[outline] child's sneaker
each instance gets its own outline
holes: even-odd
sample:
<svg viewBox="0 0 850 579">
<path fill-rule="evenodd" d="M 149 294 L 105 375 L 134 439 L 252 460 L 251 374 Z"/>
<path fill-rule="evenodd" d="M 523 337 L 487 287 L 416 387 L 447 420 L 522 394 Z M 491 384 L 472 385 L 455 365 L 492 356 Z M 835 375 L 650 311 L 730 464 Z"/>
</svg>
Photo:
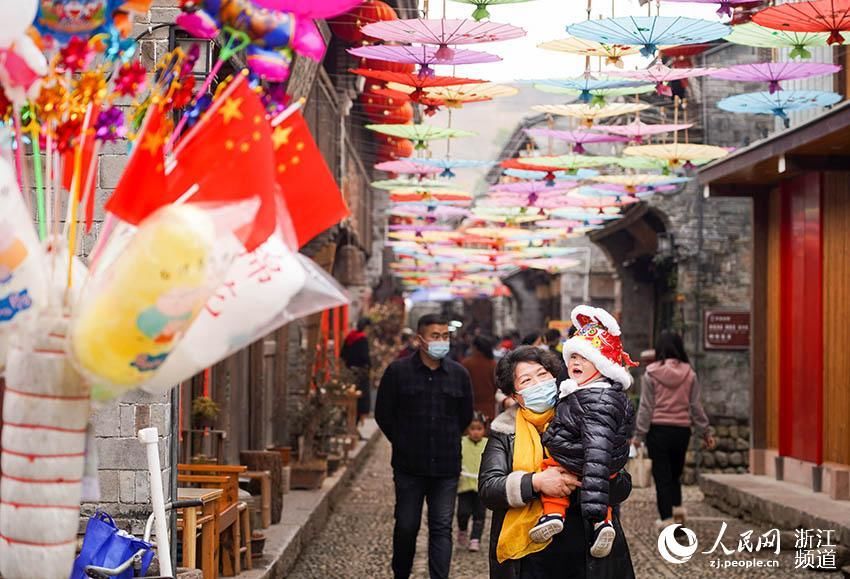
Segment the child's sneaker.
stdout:
<svg viewBox="0 0 850 579">
<path fill-rule="evenodd" d="M 564 526 L 564 517 L 557 514 L 544 515 L 539 519 L 537 524 L 529 531 L 529 535 L 532 541 L 536 543 L 545 543 L 553 536 L 561 532 Z"/>
<path fill-rule="evenodd" d="M 609 521 L 602 521 L 594 525 L 594 540 L 590 550 L 591 557 L 602 558 L 606 557 L 610 554 L 616 535 L 616 531 Z"/>
<path fill-rule="evenodd" d="M 456 541 L 458 545 L 464 547 L 468 545 L 468 535 L 466 531 L 458 530 L 457 533 Z"/>
<path fill-rule="evenodd" d="M 480 551 L 480 540 L 478 539 L 472 539 L 469 543 L 468 550 L 471 552 L 476 552 Z"/>
</svg>

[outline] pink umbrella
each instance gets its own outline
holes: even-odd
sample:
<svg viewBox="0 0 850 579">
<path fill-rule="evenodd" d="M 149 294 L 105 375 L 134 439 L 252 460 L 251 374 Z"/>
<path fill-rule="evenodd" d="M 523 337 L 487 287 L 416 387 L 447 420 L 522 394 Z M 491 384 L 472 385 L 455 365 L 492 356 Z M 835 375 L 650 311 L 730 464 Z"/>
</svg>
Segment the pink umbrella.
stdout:
<svg viewBox="0 0 850 579">
<path fill-rule="evenodd" d="M 379 163 L 373 167 L 378 170 L 394 174 L 408 174 L 422 177 L 427 176 L 432 176 L 441 172 L 440 168 L 422 165 L 416 163 L 408 160 L 393 160 Z"/>
<path fill-rule="evenodd" d="M 502 24 L 489 21 L 476 22 L 472 20 L 442 19 L 407 19 L 375 22 L 362 27 L 362 33 L 367 36 L 387 41 L 429 44 L 438 46 L 436 53 L 437 63 L 443 63 L 452 60 L 455 51 L 448 46 L 498 41 L 519 38 L 526 34 L 522 28 L 507 24 Z"/>
<path fill-rule="evenodd" d="M 620 136 L 582 130 L 558 130 L 543 128 L 532 128 L 524 130 L 530 137 L 545 138 L 552 138 L 565 141 L 573 144 L 573 152 L 577 154 L 585 154 L 584 143 L 628 142 L 628 138 Z"/>
<path fill-rule="evenodd" d="M 437 54 L 439 49 L 433 46 L 425 45 L 373 45 L 349 49 L 348 52 L 355 56 L 375 60 L 419 65 L 419 76 L 434 76 L 434 71 L 431 67 L 435 64 L 450 65 L 489 63 L 501 61 L 501 57 L 490 53 L 470 50 L 456 50 L 450 59 L 438 59 Z"/>
<path fill-rule="evenodd" d="M 303 0 L 253 0 L 253 3 L 260 7 L 275 11 L 294 13 L 298 16 L 305 18 L 318 19 L 326 19 L 347 12 L 359 4 L 364 0 L 323 0 L 320 2 L 306 2 Z"/>
<path fill-rule="evenodd" d="M 596 125 L 591 128 L 595 130 L 618 135 L 628 137 L 630 141 L 637 142 L 642 142 L 644 137 L 691 128 L 693 123 L 683 124 L 649 124 L 638 121 L 622 125 Z"/>
<path fill-rule="evenodd" d="M 770 94 L 781 90 L 780 81 L 799 79 L 836 73 L 841 70 L 841 66 L 827 63 L 791 62 L 768 62 L 762 63 L 743 64 L 729 67 L 711 73 L 712 77 L 726 80 L 739 81 L 749 81 L 768 82 Z"/>
<path fill-rule="evenodd" d="M 645 69 L 632 71 L 612 71 L 608 74 L 613 77 L 618 77 L 656 83 L 656 90 L 659 95 L 672 96 L 672 90 L 667 83 L 674 80 L 678 80 L 706 75 L 710 73 L 713 69 L 705 68 L 670 68 L 663 64 L 656 64 Z"/>
<path fill-rule="evenodd" d="M 429 221 L 433 220 L 465 217 L 471 214 L 470 210 L 460 207 L 448 205 L 430 205 L 426 203 L 404 203 L 406 204 L 397 205 L 391 209 L 390 214 L 400 216 L 421 217 Z"/>
<path fill-rule="evenodd" d="M 401 231 L 414 232 L 417 237 L 423 237 L 423 232 L 434 231 L 451 231 L 455 228 L 447 225 L 441 225 L 433 223 L 427 224 L 395 224 L 389 225 L 389 231 Z"/>
<path fill-rule="evenodd" d="M 640 195 L 648 193 L 657 193 L 671 191 L 677 189 L 677 185 L 640 186 L 630 187 L 618 184 L 609 183 L 594 183 L 593 188 L 597 190 L 609 191 L 617 195 L 627 195 L 631 196 Z"/>
<path fill-rule="evenodd" d="M 571 182 L 555 182 L 554 186 L 550 185 L 543 181 L 521 181 L 523 182 L 503 183 L 497 184 L 492 186 L 489 191 L 492 193 L 518 193 L 544 195 L 557 194 L 575 187 L 577 183 Z"/>
<path fill-rule="evenodd" d="M 734 14 L 732 10 L 734 6 L 745 5 L 757 5 L 763 3 L 759 0 L 666 0 L 672 2 L 685 2 L 704 3 L 719 4 L 719 7 L 716 13 L 721 16 L 725 15 L 730 17 Z"/>
<path fill-rule="evenodd" d="M 565 219 L 547 219 L 535 222 L 535 225 L 545 228 L 561 229 L 565 229 L 569 232 L 576 228 L 583 227 L 584 222 L 575 220 Z"/>
<path fill-rule="evenodd" d="M 553 209 L 572 206 L 580 206 L 583 200 L 565 195 L 545 196 L 538 197 L 534 194 L 529 195 L 517 194 L 511 195 L 502 195 L 485 199 L 477 204 L 482 207 L 512 207 L 544 209 Z"/>
</svg>

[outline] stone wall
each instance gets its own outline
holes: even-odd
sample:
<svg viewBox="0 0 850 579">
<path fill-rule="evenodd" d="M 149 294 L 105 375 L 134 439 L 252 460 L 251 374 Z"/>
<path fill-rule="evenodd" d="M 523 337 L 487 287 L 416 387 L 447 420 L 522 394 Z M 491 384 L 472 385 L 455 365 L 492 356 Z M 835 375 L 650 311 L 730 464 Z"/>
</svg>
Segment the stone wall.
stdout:
<svg viewBox="0 0 850 579">
<path fill-rule="evenodd" d="M 738 419 L 725 417 L 714 420 L 715 437 L 717 441 L 716 449 L 710 450 L 702 448 L 702 440 L 693 436 L 686 458 L 686 464 L 682 479 L 684 484 L 696 484 L 696 474 L 709 473 L 743 474 L 748 472 L 749 460 L 749 442 L 750 430 L 747 419 Z"/>
</svg>

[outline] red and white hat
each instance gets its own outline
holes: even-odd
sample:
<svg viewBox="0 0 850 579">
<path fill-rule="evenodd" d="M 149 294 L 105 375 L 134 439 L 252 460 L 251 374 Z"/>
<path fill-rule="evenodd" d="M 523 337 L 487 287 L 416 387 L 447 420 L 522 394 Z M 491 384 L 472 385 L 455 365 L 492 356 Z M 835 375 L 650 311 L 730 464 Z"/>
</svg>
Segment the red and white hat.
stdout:
<svg viewBox="0 0 850 579">
<path fill-rule="evenodd" d="M 572 322 L 577 330 L 573 337 L 566 341 L 563 348 L 563 359 L 568 363 L 571 354 L 576 353 L 593 363 L 601 374 L 627 388 L 633 383 L 633 379 L 627 368 L 639 366 L 622 349 L 619 323 L 604 309 L 581 305 L 574 308 L 571 313 Z"/>
</svg>

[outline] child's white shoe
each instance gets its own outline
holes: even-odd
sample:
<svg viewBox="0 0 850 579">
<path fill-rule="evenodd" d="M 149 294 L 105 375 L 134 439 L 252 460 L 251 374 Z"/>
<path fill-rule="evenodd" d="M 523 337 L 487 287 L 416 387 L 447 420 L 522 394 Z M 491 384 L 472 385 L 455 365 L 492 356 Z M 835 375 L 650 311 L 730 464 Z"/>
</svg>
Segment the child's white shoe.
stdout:
<svg viewBox="0 0 850 579">
<path fill-rule="evenodd" d="M 480 551 L 480 540 L 478 539 L 472 539 L 469 543 L 468 550 L 471 552 L 476 552 Z"/>
<path fill-rule="evenodd" d="M 539 519 L 537 524 L 529 532 L 529 536 L 534 543 L 545 543 L 553 536 L 561 532 L 564 526 L 564 520 L 563 516 L 554 514 L 544 515 Z"/>
<path fill-rule="evenodd" d="M 608 557 L 612 549 L 613 543 L 616 537 L 616 531 L 609 521 L 602 521 L 594 524 L 594 540 L 590 550 L 591 557 L 600 558 Z"/>
</svg>

